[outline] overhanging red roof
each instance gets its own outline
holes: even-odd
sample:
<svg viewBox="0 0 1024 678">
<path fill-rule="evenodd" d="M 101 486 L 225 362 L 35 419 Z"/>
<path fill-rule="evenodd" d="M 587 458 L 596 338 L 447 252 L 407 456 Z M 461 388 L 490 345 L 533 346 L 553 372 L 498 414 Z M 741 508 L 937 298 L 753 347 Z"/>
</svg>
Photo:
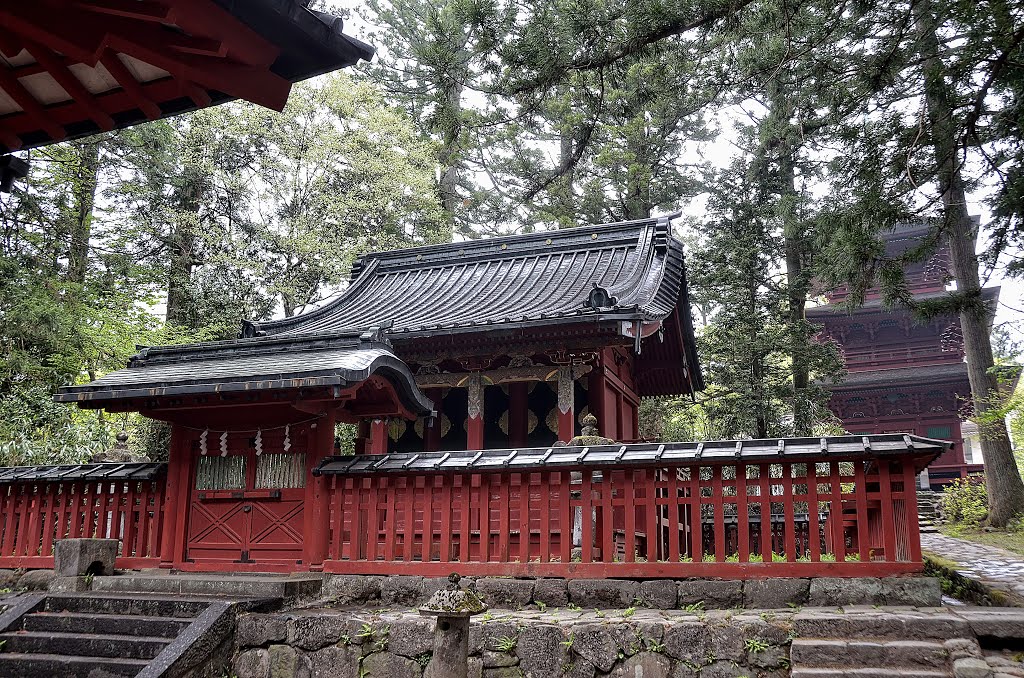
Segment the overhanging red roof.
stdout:
<svg viewBox="0 0 1024 678">
<path fill-rule="evenodd" d="M 283 108 L 293 82 L 372 58 L 373 48 L 341 32 L 341 19 L 308 9 L 306 0 L 0 0 L 0 150 L 11 151 L 123 127 L 238 98 L 279 110 Z"/>
</svg>

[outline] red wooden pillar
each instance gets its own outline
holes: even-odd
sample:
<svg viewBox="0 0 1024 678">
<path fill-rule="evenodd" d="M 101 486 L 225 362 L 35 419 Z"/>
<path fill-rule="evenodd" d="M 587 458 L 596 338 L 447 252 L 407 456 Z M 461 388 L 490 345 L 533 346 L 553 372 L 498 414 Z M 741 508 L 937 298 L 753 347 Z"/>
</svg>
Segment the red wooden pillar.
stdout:
<svg viewBox="0 0 1024 678">
<path fill-rule="evenodd" d="M 365 453 L 372 454 L 386 454 L 388 450 L 388 423 L 386 419 L 373 419 L 370 425 L 369 448 Z"/>
<path fill-rule="evenodd" d="M 335 414 L 331 412 L 313 424 L 317 428 L 310 432 L 310 452 L 306 457 L 306 475 L 303 556 L 304 564 L 313 569 L 322 569 L 323 561 L 327 558 L 330 536 L 330 513 L 328 480 L 323 476 L 313 476 L 312 471 L 323 458 L 334 453 Z"/>
<path fill-rule="evenodd" d="M 558 440 L 568 442 L 575 434 L 574 383 L 572 377 L 572 366 L 564 366 L 559 369 L 557 391 L 558 398 L 557 402 L 558 412 Z"/>
<path fill-rule="evenodd" d="M 424 434 L 424 450 L 428 452 L 438 451 L 441 446 L 441 436 L 442 438 L 441 423 L 443 391 L 441 388 L 429 388 L 424 393 L 430 398 L 434 405 L 434 410 L 438 413 L 436 418 L 431 423 L 428 419 Z"/>
<path fill-rule="evenodd" d="M 164 498 L 165 504 L 163 513 L 162 542 L 160 548 L 161 567 L 169 568 L 182 565 L 184 558 L 185 536 L 189 510 L 189 497 L 191 489 L 191 477 L 192 457 L 187 430 L 175 423 L 172 428 Z"/>
<path fill-rule="evenodd" d="M 525 447 L 527 443 L 528 427 L 528 382 L 512 382 L 509 386 L 510 397 L 508 442 L 509 447 L 516 448 Z"/>
<path fill-rule="evenodd" d="M 483 394 L 484 390 L 480 374 L 473 374 L 467 383 L 468 397 L 468 408 L 466 429 L 467 435 L 467 450 L 482 450 L 484 446 L 484 399 Z"/>
</svg>

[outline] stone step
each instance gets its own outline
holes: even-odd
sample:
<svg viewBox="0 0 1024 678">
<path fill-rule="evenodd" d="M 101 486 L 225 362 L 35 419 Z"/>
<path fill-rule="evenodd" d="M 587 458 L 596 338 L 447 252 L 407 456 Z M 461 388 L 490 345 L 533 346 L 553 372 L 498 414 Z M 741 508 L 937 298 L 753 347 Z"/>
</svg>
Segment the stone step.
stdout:
<svg viewBox="0 0 1024 678">
<path fill-rule="evenodd" d="M 27 654 L 8 652 L 0 652 L 0 676 L 24 678 L 93 678 L 97 676 L 121 676 L 128 677 L 135 676 L 148 665 L 148 660 L 96 657 L 77 657 L 43 654 Z"/>
<path fill-rule="evenodd" d="M 21 629 L 28 631 L 99 633 L 160 637 L 172 639 L 192 623 L 193 619 L 156 616 L 102 614 L 76 612 L 40 612 L 27 615 L 21 620 Z"/>
<path fill-rule="evenodd" d="M 19 631 L 15 632 L 0 633 L 4 651 L 19 653 L 138 659 L 152 659 L 163 650 L 171 640 L 166 638 L 85 633 Z"/>
<path fill-rule="evenodd" d="M 137 615 L 182 618 L 194 618 L 209 606 L 210 600 L 189 599 L 171 596 L 164 597 L 121 595 L 114 596 L 94 595 L 58 595 L 52 594 L 46 598 L 45 612 L 74 612 L 125 615 Z"/>
<path fill-rule="evenodd" d="M 974 635 L 967 621 L 960 616 L 944 612 L 925 613 L 921 612 L 896 613 L 860 612 L 849 611 L 839 614 L 835 610 L 805 609 L 793 618 L 794 630 L 798 638 L 856 638 L 860 640 L 882 639 L 891 640 L 942 640 L 953 638 L 969 637 Z"/>
<path fill-rule="evenodd" d="M 944 670 L 905 669 L 884 667 L 874 668 L 819 668 L 793 667 L 790 674 L 791 678 L 948 678 L 953 675 L 951 671 Z"/>
<path fill-rule="evenodd" d="M 858 640 L 796 638 L 792 641 L 791 658 L 793 666 L 843 669 L 849 666 L 902 668 L 916 670 L 943 670 L 948 666 L 948 653 L 941 643 L 933 641 L 911 640 L 870 641 Z"/>
<path fill-rule="evenodd" d="M 323 581 L 319 575 L 299 576 L 284 576 L 262 575 L 258 576 L 224 575 L 121 574 L 116 576 L 94 577 L 91 590 L 100 592 L 235 596 L 289 599 L 316 597 L 321 594 Z"/>
</svg>

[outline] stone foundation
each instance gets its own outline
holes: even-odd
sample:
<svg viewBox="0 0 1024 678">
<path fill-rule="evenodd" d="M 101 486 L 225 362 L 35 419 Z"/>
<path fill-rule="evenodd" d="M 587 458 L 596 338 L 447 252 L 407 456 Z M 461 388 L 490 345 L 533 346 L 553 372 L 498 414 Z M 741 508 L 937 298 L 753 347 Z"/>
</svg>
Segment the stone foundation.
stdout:
<svg viewBox="0 0 1024 678">
<path fill-rule="evenodd" d="M 781 678 L 788 675 L 793 613 L 768 614 L 713 612 L 702 614 L 629 609 L 617 611 L 522 613 L 496 613 L 474 618 L 470 627 L 469 670 L 470 678 L 575 677 L 613 676 L 623 678 L 666 676 L 716 678 L 740 677 Z M 233 673 L 242 678 L 419 678 L 432 655 L 433 621 L 412 613 L 323 612 L 244 615 L 238 622 Z"/>
<path fill-rule="evenodd" d="M 941 591 L 938 579 L 927 577 L 779 579 L 745 580 L 681 580 L 557 579 L 526 579 L 487 577 L 477 579 L 463 578 L 463 585 L 474 585 L 481 597 L 492 608 L 515 610 L 533 608 L 541 610 L 571 606 L 583 609 L 623 609 L 632 607 L 668 610 L 700 607 L 704 609 L 776 609 L 799 606 L 881 605 L 930 607 L 941 604 Z M 446 583 L 447 579 L 410 576 L 391 576 L 331 575 L 324 579 L 324 595 L 339 606 L 362 606 L 387 608 L 420 606 Z"/>
</svg>

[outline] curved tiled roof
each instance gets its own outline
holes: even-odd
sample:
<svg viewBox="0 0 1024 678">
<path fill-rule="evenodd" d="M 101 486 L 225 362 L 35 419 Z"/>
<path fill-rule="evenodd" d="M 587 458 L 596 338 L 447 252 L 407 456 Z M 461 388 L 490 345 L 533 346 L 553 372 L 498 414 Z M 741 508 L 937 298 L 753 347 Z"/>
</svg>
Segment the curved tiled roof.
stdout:
<svg viewBox="0 0 1024 678">
<path fill-rule="evenodd" d="M 58 402 L 77 402 L 82 405 L 103 406 L 111 401 L 131 398 L 329 386 L 347 387 L 363 382 L 375 374 L 389 380 L 407 410 L 419 414 L 431 413 L 432 404 L 416 386 L 414 377 L 406 364 L 394 355 L 389 344 L 370 334 L 363 335 L 348 333 L 301 339 L 258 338 L 147 348 L 131 360 L 128 367 L 111 373 L 87 384 L 60 388 L 55 398 Z"/>
<path fill-rule="evenodd" d="M 353 267 L 353 283 L 338 299 L 318 310 L 292 318 L 244 325 L 243 335 L 296 335 L 390 325 L 389 334 L 395 337 L 487 329 L 494 327 L 602 320 L 663 320 L 675 309 L 686 292 L 682 244 L 671 236 L 669 217 L 657 218 L 415 248 L 367 255 Z M 606 294 L 602 300 L 595 287 Z M 689 308 L 682 309 L 689 318 Z"/>
</svg>

